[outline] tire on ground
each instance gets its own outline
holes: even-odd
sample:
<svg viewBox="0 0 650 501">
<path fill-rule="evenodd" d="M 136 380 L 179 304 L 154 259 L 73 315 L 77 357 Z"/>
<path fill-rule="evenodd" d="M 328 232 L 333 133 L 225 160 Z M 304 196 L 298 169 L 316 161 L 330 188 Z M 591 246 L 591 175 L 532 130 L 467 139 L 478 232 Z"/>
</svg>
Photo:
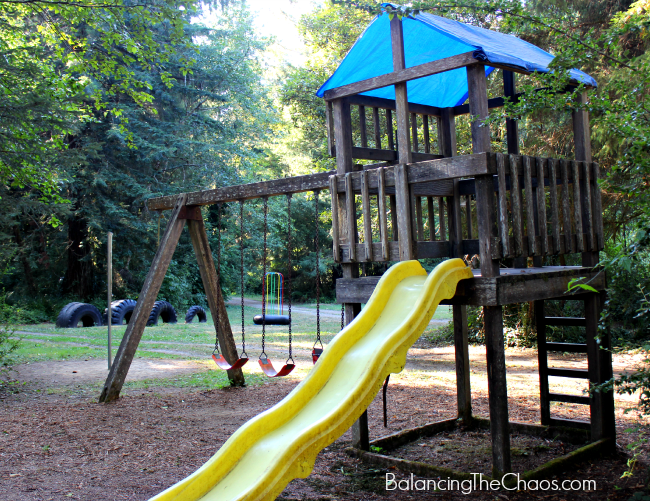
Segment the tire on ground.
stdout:
<svg viewBox="0 0 650 501">
<path fill-rule="evenodd" d="M 137 303 L 135 300 L 129 299 L 124 299 L 111 302 L 112 321 L 112 325 L 121 325 L 124 323 L 128 324 Z M 107 309 L 104 309 L 103 320 L 105 324 L 108 322 L 107 315 Z"/>
<path fill-rule="evenodd" d="M 169 323 L 173 324 L 177 323 L 177 317 L 176 312 L 172 305 L 169 302 L 160 300 L 155 302 L 151 312 L 148 319 L 147 326 L 157 325 L 159 317 L 165 323 Z"/>
<path fill-rule="evenodd" d="M 185 317 L 185 323 L 191 323 L 196 315 L 198 316 L 199 322 L 204 324 L 207 320 L 207 316 L 204 308 L 198 305 L 194 305 L 189 308 Z"/>
<path fill-rule="evenodd" d="M 78 323 L 82 322 L 83 327 L 102 326 L 102 316 L 98 308 L 93 305 L 85 303 L 74 302 L 68 304 L 62 309 L 57 318 L 56 326 L 63 328 L 73 328 L 77 327 Z"/>
</svg>

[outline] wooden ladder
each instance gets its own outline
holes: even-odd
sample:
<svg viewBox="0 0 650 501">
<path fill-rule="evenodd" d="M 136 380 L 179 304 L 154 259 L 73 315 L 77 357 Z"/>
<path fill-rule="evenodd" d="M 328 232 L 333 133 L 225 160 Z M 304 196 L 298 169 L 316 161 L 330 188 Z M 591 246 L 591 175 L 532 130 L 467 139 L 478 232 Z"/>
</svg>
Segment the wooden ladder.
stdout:
<svg viewBox="0 0 650 501">
<path fill-rule="evenodd" d="M 549 386 L 549 376 L 555 376 L 589 380 L 589 369 L 573 369 L 548 367 L 548 352 L 588 353 L 588 343 L 573 343 L 547 342 L 546 326 L 583 327 L 587 326 L 586 318 L 572 317 L 545 317 L 544 300 L 539 300 L 534 302 L 537 333 L 540 386 L 541 424 L 546 425 L 563 426 L 591 430 L 591 421 L 574 420 L 562 418 L 552 417 L 550 409 L 551 402 L 561 402 L 587 405 L 592 406 L 592 398 L 585 395 L 575 395 L 551 392 Z"/>
</svg>

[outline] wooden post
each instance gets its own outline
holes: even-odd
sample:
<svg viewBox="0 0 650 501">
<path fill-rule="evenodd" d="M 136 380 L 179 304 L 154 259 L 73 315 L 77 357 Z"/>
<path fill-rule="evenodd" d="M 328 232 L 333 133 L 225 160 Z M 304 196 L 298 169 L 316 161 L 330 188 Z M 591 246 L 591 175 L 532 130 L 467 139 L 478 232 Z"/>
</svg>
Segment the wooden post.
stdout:
<svg viewBox="0 0 650 501">
<path fill-rule="evenodd" d="M 550 425 L 550 407 L 549 392 L 548 369 L 548 357 L 546 343 L 546 328 L 544 300 L 536 300 L 534 303 L 534 310 L 537 334 L 538 354 L 538 367 L 540 390 L 540 399 L 541 417 L 540 421 L 542 425 Z"/>
<path fill-rule="evenodd" d="M 589 377 L 591 386 L 609 380 L 612 376 L 611 340 L 608 329 L 598 332 L 598 323 L 604 299 L 604 293 L 590 293 L 585 301 L 585 312 Z M 591 399 L 591 441 L 603 438 L 615 438 L 615 427 L 614 396 L 612 391 L 595 393 Z M 592 159 L 588 110 L 577 110 L 572 113 L 575 148 L 575 155 L 576 165 L 580 161 L 587 162 L 585 175 L 586 181 L 579 191 L 590 190 L 587 174 Z M 599 253 L 596 246 L 590 248 L 586 246 L 585 252 L 582 252 L 582 265 L 588 267 L 596 266 L 599 261 Z M 576 233 L 583 230 L 581 218 L 588 215 L 589 208 L 583 207 L 584 211 L 576 215 Z M 587 96 L 586 91 L 576 95 L 577 102 L 582 105 L 587 104 Z M 590 197 L 585 196 L 585 201 L 578 197 L 573 203 L 591 203 Z M 574 170 L 574 184 L 580 186 L 575 176 L 580 170 L 577 166 Z"/>
<path fill-rule="evenodd" d="M 502 473 L 509 472 L 511 468 L 509 426 L 502 310 L 501 306 L 484 306 L 484 323 L 486 335 L 486 343 L 491 437 L 492 441 L 493 473 L 496 479 Z M 493 260 L 492 237 L 496 235 L 494 192 L 493 175 L 475 177 L 477 209 L 477 217 L 481 270 L 481 275 L 485 278 L 499 276 L 499 260 Z M 481 63 L 467 67 L 469 101 L 470 113 L 473 118 L 471 126 L 473 153 L 491 152 L 489 128 L 480 126 L 488 115 L 487 84 L 484 67 Z"/>
<path fill-rule="evenodd" d="M 188 219 L 188 227 L 206 296 L 215 327 L 221 352 L 228 363 L 233 364 L 239 358 L 225 304 L 219 285 L 219 278 L 216 271 L 206 231 L 199 207 L 196 207 L 197 219 Z M 241 368 L 227 371 L 228 377 L 232 386 L 245 386 L 245 380 Z"/>
<path fill-rule="evenodd" d="M 113 233 L 108 231 L 107 246 L 107 346 L 108 350 L 107 352 L 108 370 L 110 371 L 112 363 L 112 331 L 111 333 L 112 325 L 112 285 L 113 281 L 112 262 L 112 241 Z"/>
<path fill-rule="evenodd" d="M 406 164 L 411 163 L 412 159 L 409 122 L 409 115 L 407 89 L 407 83 L 395 84 L 398 155 L 399 163 Z M 402 21 L 396 16 L 390 21 L 393 64 L 394 71 L 398 71 L 406 68 L 405 63 L 403 31 Z"/>
<path fill-rule="evenodd" d="M 127 327 L 98 401 L 103 402 L 113 401 L 118 398 L 147 322 L 163 280 L 186 221 L 178 216 L 184 207 L 187 195 L 183 194 L 178 196 L 175 206 L 170 215 L 168 223 L 138 298 L 137 303 Z"/>
<path fill-rule="evenodd" d="M 398 238 L 400 255 L 400 260 L 410 260 L 414 258 L 412 229 L 411 219 L 410 200 L 409 184 L 408 186 L 406 165 L 403 162 L 394 167 L 397 217 L 399 232 Z"/>
</svg>

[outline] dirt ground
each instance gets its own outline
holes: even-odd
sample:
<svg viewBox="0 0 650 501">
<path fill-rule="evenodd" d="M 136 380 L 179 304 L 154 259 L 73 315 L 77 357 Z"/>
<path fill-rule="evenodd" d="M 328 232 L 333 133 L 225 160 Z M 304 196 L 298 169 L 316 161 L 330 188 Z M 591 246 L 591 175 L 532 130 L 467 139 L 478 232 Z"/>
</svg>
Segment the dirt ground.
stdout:
<svg viewBox="0 0 650 501">
<path fill-rule="evenodd" d="M 0 497 L 3 501 L 88 500 L 146 500 L 194 471 L 212 456 L 231 434 L 247 420 L 278 402 L 299 383 L 300 377 L 274 380 L 255 386 L 204 391 L 159 387 L 124 392 L 117 402 L 107 405 L 95 403 L 98 395 L 88 390 L 90 383 L 96 388 L 106 375 L 106 360 L 47 362 L 19 366 L 4 376 L 20 383 L 0 395 Z M 647 486 L 648 465 L 641 462 L 632 478 L 621 478 L 629 456 L 625 447 L 635 436 L 623 431 L 635 423 L 635 417 L 622 411 L 634 398 L 617 401 L 617 453 L 597 459 L 562 473 L 558 479 L 589 479 L 597 481 L 597 491 L 502 491 L 452 492 L 386 491 L 386 473 L 394 473 L 398 480 L 408 476 L 350 458 L 343 450 L 351 444 L 349 432 L 319 454 L 312 476 L 292 481 L 279 498 L 295 500 L 446 499 L 562 500 L 567 499 L 627 500 Z M 452 348 L 435 348 L 421 340 L 410 352 L 405 372 L 390 378 L 387 430 L 383 427 L 381 398 L 376 398 L 369 410 L 371 439 L 433 421 L 454 417 L 456 413 L 455 379 Z M 534 350 L 508 350 L 510 419 L 514 421 L 537 422 L 539 418 L 538 385 Z M 469 436 L 440 435 L 411 445 L 410 459 L 427 460 L 441 465 L 462 463 L 463 456 L 473 457 L 464 464 L 475 469 L 480 456 L 486 454 L 487 434 Z M 130 379 L 166 378 L 195 371 L 217 370 L 198 362 L 136 359 L 129 374 Z M 473 414 L 488 417 L 488 405 L 484 347 L 471 347 Z M 568 450 L 560 444 L 549 444 L 543 449 L 525 438 L 513 440 L 513 450 L 542 452 L 544 461 Z M 584 406 L 566 405 L 554 407 L 553 414 L 577 419 L 589 417 Z M 560 356 L 553 362 L 557 366 L 577 366 L 585 361 L 576 356 Z M 615 370 L 630 368 L 636 360 L 628 356 L 615 359 Z M 579 393 L 580 387 L 567 388 L 555 382 L 560 391 Z M 515 467 L 528 468 L 528 463 L 516 463 Z M 51 395 L 45 390 L 58 389 Z"/>
</svg>

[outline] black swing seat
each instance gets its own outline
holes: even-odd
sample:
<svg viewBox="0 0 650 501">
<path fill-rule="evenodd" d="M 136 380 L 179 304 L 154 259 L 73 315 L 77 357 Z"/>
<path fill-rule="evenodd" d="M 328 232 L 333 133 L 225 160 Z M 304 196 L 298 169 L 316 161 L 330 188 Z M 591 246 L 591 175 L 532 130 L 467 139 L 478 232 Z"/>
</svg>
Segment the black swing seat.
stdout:
<svg viewBox="0 0 650 501">
<path fill-rule="evenodd" d="M 255 325 L 287 325 L 291 324 L 289 315 L 284 315 L 266 314 L 264 319 L 263 315 L 258 315 L 254 316 L 253 321 Z"/>
</svg>

